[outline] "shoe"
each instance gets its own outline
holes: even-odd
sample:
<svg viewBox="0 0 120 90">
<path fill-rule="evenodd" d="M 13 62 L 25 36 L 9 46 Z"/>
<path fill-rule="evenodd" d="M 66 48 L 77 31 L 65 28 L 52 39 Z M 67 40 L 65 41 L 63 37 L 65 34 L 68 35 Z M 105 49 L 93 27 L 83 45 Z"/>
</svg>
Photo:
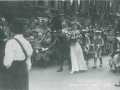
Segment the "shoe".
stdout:
<svg viewBox="0 0 120 90">
<path fill-rule="evenodd" d="M 97 66 L 93 66 L 95 67 L 91 67 L 93 68 L 97 68 Z"/>
<path fill-rule="evenodd" d="M 63 68 L 60 68 L 56 71 L 59 72 L 63 71 Z"/>
<path fill-rule="evenodd" d="M 116 87 L 120 87 L 120 84 L 115 84 Z"/>
<path fill-rule="evenodd" d="M 69 72 L 72 74 L 75 72 L 73 71 Z"/>
<path fill-rule="evenodd" d="M 99 67 L 102 67 L 102 65 L 101 63 Z"/>
</svg>

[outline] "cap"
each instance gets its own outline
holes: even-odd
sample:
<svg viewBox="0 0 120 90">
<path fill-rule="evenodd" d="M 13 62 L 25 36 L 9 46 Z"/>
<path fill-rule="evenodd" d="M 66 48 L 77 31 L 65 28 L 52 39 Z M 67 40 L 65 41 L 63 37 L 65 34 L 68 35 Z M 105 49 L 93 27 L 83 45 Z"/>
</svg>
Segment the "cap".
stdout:
<svg viewBox="0 0 120 90">
<path fill-rule="evenodd" d="M 82 32 L 87 33 L 89 31 L 84 29 L 83 28 Z"/>
</svg>

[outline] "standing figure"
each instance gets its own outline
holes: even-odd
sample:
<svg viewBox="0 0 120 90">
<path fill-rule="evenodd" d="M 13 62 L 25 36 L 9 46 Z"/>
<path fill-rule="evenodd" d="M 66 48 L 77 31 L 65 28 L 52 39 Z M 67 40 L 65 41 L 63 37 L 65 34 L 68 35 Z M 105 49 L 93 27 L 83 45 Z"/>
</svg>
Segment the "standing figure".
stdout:
<svg viewBox="0 0 120 90">
<path fill-rule="evenodd" d="M 113 31 L 110 31 L 108 38 L 109 44 L 109 48 L 110 54 L 114 51 L 114 47 L 115 37 Z"/>
<path fill-rule="evenodd" d="M 71 42 L 70 49 L 71 57 L 72 69 L 71 73 L 74 73 L 75 71 L 86 70 L 87 70 L 87 68 L 83 54 L 82 49 L 79 43 L 80 41 L 79 36 L 80 38 L 79 28 L 79 24 L 75 23 L 73 23 L 72 33 L 70 39 L 70 44 Z"/>
<path fill-rule="evenodd" d="M 5 19 L 4 18 L 0 18 L 0 85 L 1 87 L 2 86 L 3 82 L 4 68 L 3 61 L 5 53 L 5 47 L 6 43 L 9 38 L 8 35 L 8 31 L 7 33 L 8 29 L 5 28 Z M 0 86 L 0 89 L 1 90 L 3 90 L 1 88 Z"/>
<path fill-rule="evenodd" d="M 89 59 L 88 54 L 89 54 L 88 50 L 89 52 L 90 40 L 88 36 L 89 35 L 86 35 L 88 31 L 87 30 L 83 30 L 82 33 L 82 41 L 83 51 L 84 57 L 87 63 L 86 63 L 88 66 L 89 62 L 88 64 Z M 85 49 L 84 50 L 84 48 L 85 48 Z"/>
<path fill-rule="evenodd" d="M 11 32 L 15 34 L 14 39 L 9 40 L 6 44 L 5 51 L 4 64 L 6 68 L 6 73 L 5 71 L 4 77 L 5 87 L 4 85 L 5 90 L 28 90 L 29 86 L 29 77 L 28 72 L 31 68 L 31 61 L 30 59 L 33 51 L 31 46 L 29 42 L 24 38 L 22 34 L 24 33 L 23 26 L 24 28 L 23 22 L 19 20 L 15 20 L 14 22 L 13 20 L 12 26 L 10 28 Z M 3 88 L 2 90 L 4 90 Z"/>
<path fill-rule="evenodd" d="M 59 72 L 63 71 L 63 63 L 64 61 L 63 60 L 65 56 L 68 61 L 68 65 L 69 65 L 68 69 L 71 69 L 71 63 L 70 59 L 69 55 L 70 57 L 70 52 L 69 43 L 67 38 L 66 35 L 69 30 L 67 23 L 68 22 L 63 21 L 65 22 L 62 22 L 62 33 L 60 39 L 59 37 L 59 41 L 61 44 L 61 48 L 59 49 L 60 51 L 60 58 L 61 56 L 60 63 L 60 68 L 56 71 Z"/>
<path fill-rule="evenodd" d="M 101 36 L 101 31 L 99 31 L 97 30 L 95 34 L 97 35 L 94 37 L 93 45 L 94 43 L 94 67 L 92 68 L 96 68 L 97 66 L 97 56 L 100 60 L 100 66 L 101 68 L 103 63 L 102 60 L 102 47 L 104 44 L 103 38 Z"/>
</svg>

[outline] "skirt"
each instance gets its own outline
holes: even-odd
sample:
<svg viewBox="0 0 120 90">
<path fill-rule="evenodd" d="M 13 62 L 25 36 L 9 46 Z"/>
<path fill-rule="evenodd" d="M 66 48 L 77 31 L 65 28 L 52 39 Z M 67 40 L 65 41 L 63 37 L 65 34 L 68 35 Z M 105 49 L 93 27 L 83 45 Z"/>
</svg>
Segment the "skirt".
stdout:
<svg viewBox="0 0 120 90">
<path fill-rule="evenodd" d="M 70 49 L 71 51 L 71 57 L 72 67 L 72 71 L 78 71 L 83 70 L 87 70 L 86 62 L 85 62 L 83 54 L 82 49 L 79 43 L 78 42 L 74 45 L 71 45 Z"/>
<path fill-rule="evenodd" d="M 27 65 L 25 60 L 21 61 L 13 61 L 12 66 L 8 69 L 7 69 L 5 74 L 7 75 L 3 76 L 6 78 L 4 78 L 4 82 L 5 86 L 4 84 L 5 88 L 4 86 L 3 90 L 28 90 L 29 84 L 28 86 L 29 79 L 28 78 L 28 74 Z"/>
</svg>

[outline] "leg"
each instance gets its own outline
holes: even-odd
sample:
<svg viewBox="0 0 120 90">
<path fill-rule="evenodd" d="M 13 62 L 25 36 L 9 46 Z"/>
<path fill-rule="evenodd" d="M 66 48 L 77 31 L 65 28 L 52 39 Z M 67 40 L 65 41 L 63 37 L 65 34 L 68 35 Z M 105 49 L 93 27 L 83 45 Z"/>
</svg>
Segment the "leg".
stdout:
<svg viewBox="0 0 120 90">
<path fill-rule="evenodd" d="M 96 63 L 97 65 L 97 57 L 94 57 L 94 67 L 92 68 L 96 68 L 97 67 Z"/>
<path fill-rule="evenodd" d="M 71 61 L 70 52 L 70 48 L 68 48 L 64 54 L 66 55 L 66 57 L 68 64 L 68 69 L 71 69 Z"/>
<path fill-rule="evenodd" d="M 68 66 L 69 64 L 68 69 L 71 69 L 72 65 L 71 67 L 71 59 L 68 55 L 68 60 L 67 58 L 68 62 Z"/>
<path fill-rule="evenodd" d="M 102 60 L 102 50 L 99 50 L 98 52 L 98 56 L 100 60 L 100 66 L 101 68 L 103 63 Z"/>
<path fill-rule="evenodd" d="M 47 67 L 46 63 L 47 65 L 47 59 L 46 52 L 45 52 L 43 53 L 42 54 L 43 66 L 45 69 Z"/>
<path fill-rule="evenodd" d="M 94 67 L 92 68 L 96 68 L 97 66 L 97 52 L 95 52 L 94 57 Z"/>
<path fill-rule="evenodd" d="M 60 62 L 59 60 L 60 65 L 59 69 L 56 71 L 59 72 L 63 71 L 63 56 L 62 52 L 60 52 L 59 57 Z"/>
</svg>

